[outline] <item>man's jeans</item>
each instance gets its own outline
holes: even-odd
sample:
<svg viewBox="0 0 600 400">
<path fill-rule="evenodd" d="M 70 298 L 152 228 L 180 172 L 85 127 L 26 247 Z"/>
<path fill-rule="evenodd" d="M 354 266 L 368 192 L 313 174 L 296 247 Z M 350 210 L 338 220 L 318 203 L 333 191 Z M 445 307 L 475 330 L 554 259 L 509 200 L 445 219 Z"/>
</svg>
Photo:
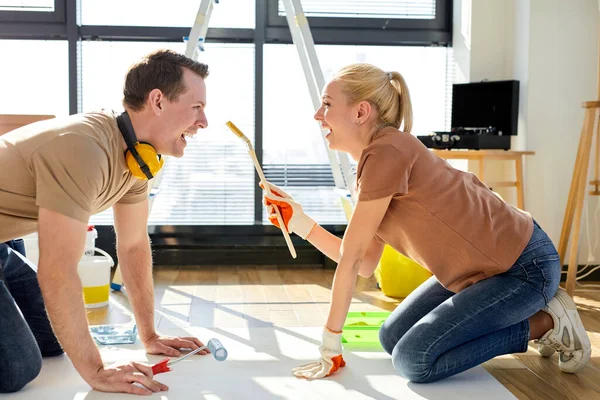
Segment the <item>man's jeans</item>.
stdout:
<svg viewBox="0 0 600 400">
<path fill-rule="evenodd" d="M 528 318 L 540 310 L 551 300 L 558 288 L 561 272 L 559 257 L 553 244 L 544 231 L 535 222 L 532 236 L 528 244 L 514 265 L 506 272 L 475 283 L 456 294 L 445 288 L 433 276 L 408 296 L 384 323 L 380 331 L 380 340 L 384 349 L 392 356 L 393 365 L 398 372 L 411 381 L 419 383 L 433 382 L 454 375 L 478 365 L 499 355 L 523 352 L 527 350 L 530 332 Z"/>
<path fill-rule="evenodd" d="M 13 392 L 18 391 L 37 376 L 41 369 L 42 357 L 61 355 L 63 351 L 52 331 L 45 309 L 43 300 L 37 279 L 37 269 L 20 254 L 8 245 L 19 249 L 19 243 L 11 242 L 7 243 L 0 243 L 0 393 Z"/>
</svg>

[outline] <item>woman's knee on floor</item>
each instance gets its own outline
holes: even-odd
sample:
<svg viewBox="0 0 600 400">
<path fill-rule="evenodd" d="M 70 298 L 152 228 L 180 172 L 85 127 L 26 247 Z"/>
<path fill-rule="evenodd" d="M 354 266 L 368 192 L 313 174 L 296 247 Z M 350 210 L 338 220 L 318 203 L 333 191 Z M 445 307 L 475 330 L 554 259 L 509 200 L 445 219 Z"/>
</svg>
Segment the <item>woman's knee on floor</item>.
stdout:
<svg viewBox="0 0 600 400">
<path fill-rule="evenodd" d="M 403 336 L 410 327 L 403 327 L 401 322 L 390 323 L 390 321 L 385 321 L 383 325 L 379 328 L 379 340 L 383 348 L 387 353 L 391 355 L 394 349 L 398 342 Z"/>
<path fill-rule="evenodd" d="M 392 352 L 396 344 L 397 343 L 394 343 L 391 337 L 390 329 L 388 327 L 382 326 L 381 326 L 379 330 L 379 340 L 383 348 L 388 354 L 392 354 Z"/>
<path fill-rule="evenodd" d="M 7 393 L 16 392 L 20 390 L 39 375 L 42 365 L 42 358 L 39 350 L 36 346 L 34 349 L 24 349 L 18 354 L 14 354 L 13 357 L 5 357 L 0 363 L 0 393 Z"/>
<path fill-rule="evenodd" d="M 428 383 L 438 380 L 432 372 L 435 359 L 424 350 L 405 340 L 400 340 L 391 353 L 393 366 L 397 372 L 411 382 L 418 383 Z"/>
<path fill-rule="evenodd" d="M 400 318 L 393 319 L 395 320 L 390 319 L 386 320 L 382 325 L 379 330 L 379 339 L 381 344 L 383 348 L 387 353 L 391 355 L 395 347 L 399 341 L 406 333 L 411 327 L 411 326 L 407 324 Z"/>
</svg>

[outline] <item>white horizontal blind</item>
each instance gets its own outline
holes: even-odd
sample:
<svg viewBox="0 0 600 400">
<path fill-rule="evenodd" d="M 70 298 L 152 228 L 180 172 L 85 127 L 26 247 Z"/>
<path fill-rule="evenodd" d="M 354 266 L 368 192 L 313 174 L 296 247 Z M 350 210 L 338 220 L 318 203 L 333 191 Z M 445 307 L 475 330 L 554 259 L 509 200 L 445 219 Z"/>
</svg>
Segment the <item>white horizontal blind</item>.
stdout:
<svg viewBox="0 0 600 400">
<path fill-rule="evenodd" d="M 132 26 L 188 27 L 193 26 L 200 5 L 202 0 L 81 0 L 82 6 L 81 16 L 83 25 Z M 253 29 L 255 25 L 255 0 L 226 0 L 215 3 L 209 21 L 209 28 L 242 28 Z"/>
<path fill-rule="evenodd" d="M 149 219 L 149 225 L 250 225 L 254 223 L 254 168 L 245 146 L 224 124 L 227 121 L 213 118 L 216 126 L 197 133 L 202 136 L 188 141 L 185 157 L 179 159 L 168 157 L 160 185 L 160 190 L 156 196 Z M 249 124 L 239 115 L 232 114 L 237 126 L 252 140 L 254 136 L 254 121 Z"/>
<path fill-rule="evenodd" d="M 309 17 L 360 18 L 384 18 L 407 19 L 435 19 L 436 13 L 436 0 L 374 0 L 370 1 L 360 0 L 302 0 L 301 2 L 304 13 Z M 279 16 L 285 16 L 285 9 L 282 0 L 279 0 Z"/>
<path fill-rule="evenodd" d="M 199 129 L 195 138 L 189 140 L 183 158 L 167 158 L 158 193 L 155 198 L 149 220 L 150 225 L 248 225 L 254 223 L 254 168 L 246 147 L 226 126 L 225 121 L 232 120 L 250 140 L 254 141 L 254 46 L 242 44 L 225 45 L 208 43 L 198 60 L 209 65 L 209 76 L 206 81 L 207 89 L 207 107 L 208 129 Z M 122 86 L 125 73 L 130 64 L 154 49 L 168 47 L 181 52 L 185 51 L 184 44 L 105 42 L 83 42 L 83 110 L 102 108 L 121 109 Z M 92 218 L 92 224 L 109 225 L 113 223 L 111 209 Z"/>
<path fill-rule="evenodd" d="M 31 11 L 54 12 L 54 0 L 0 0 L 0 11 Z"/>
</svg>

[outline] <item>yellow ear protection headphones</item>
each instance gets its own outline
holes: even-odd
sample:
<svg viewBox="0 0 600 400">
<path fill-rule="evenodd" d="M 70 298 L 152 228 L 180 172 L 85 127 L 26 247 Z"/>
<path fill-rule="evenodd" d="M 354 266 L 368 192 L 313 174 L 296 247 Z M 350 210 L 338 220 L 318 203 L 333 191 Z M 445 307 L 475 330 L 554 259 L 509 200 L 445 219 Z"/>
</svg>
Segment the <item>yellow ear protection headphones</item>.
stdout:
<svg viewBox="0 0 600 400">
<path fill-rule="evenodd" d="M 129 115 L 125 112 L 117 116 L 117 124 L 127 145 L 128 149 L 125 152 L 126 163 L 133 176 L 142 180 L 148 180 L 153 178 L 160 170 L 164 163 L 164 159 L 156 151 L 152 145 L 142 142 L 138 142 Z"/>
</svg>

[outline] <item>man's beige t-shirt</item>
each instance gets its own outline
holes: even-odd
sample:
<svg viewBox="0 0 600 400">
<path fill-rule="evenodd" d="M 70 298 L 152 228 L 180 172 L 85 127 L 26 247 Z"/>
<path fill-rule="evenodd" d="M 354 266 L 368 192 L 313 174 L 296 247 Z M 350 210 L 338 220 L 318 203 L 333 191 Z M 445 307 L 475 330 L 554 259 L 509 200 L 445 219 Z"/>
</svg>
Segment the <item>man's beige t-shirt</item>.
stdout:
<svg viewBox="0 0 600 400">
<path fill-rule="evenodd" d="M 86 223 L 91 215 L 104 211 L 116 203 L 136 203 L 148 198 L 148 182 L 136 178 L 128 171 L 124 156 L 125 143 L 116 123 L 116 114 L 104 112 L 95 112 L 42 121 L 25 126 L 0 136 L 0 242 L 16 238 L 36 231 L 39 207 L 46 208 Z"/>
<path fill-rule="evenodd" d="M 519 257 L 531 237 L 533 230 L 533 220 L 529 214 L 506 203 L 481 182 L 475 175 L 457 170 L 429 150 L 415 137 L 392 128 L 386 128 L 376 134 L 368 147 L 362 152 L 357 169 L 357 191 L 359 201 L 373 200 L 393 195 L 390 205 L 376 233 L 376 239 L 388 244 L 402 254 L 412 259 L 433 273 L 442 285 L 452 291 L 457 292 L 474 283 L 508 270 Z"/>
</svg>

